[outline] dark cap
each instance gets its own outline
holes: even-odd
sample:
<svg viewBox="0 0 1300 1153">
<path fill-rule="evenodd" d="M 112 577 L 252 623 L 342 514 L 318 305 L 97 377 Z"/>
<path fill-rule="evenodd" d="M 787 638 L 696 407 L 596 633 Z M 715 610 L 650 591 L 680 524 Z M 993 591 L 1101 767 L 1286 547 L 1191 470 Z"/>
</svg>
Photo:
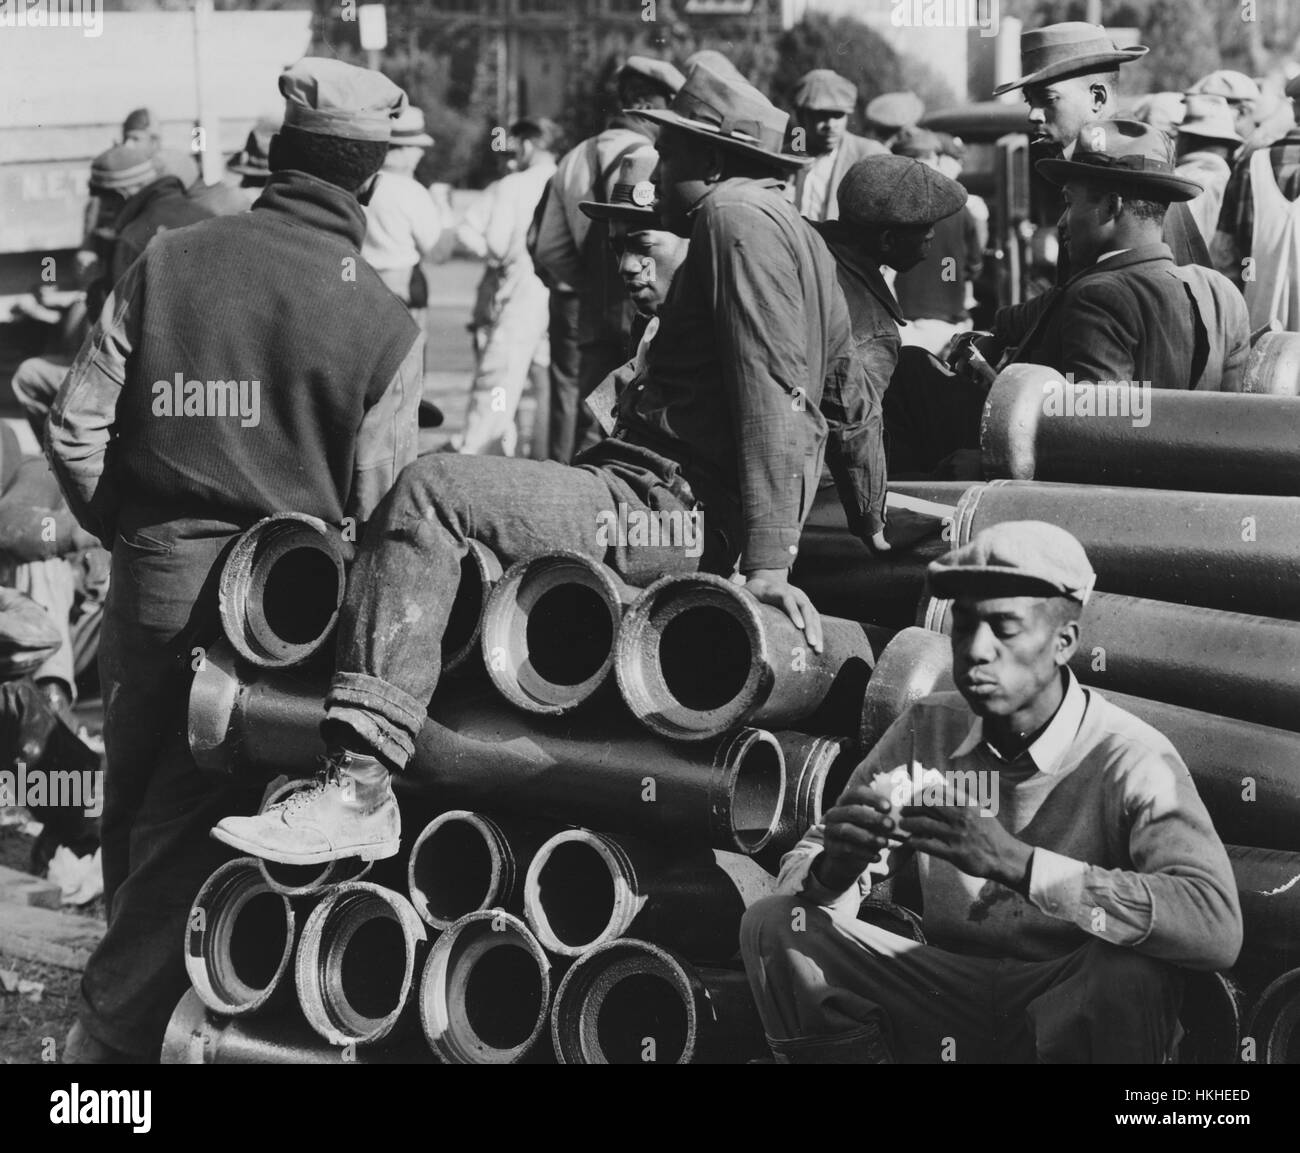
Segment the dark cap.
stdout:
<svg viewBox="0 0 1300 1153">
<path fill-rule="evenodd" d="M 839 186 L 837 195 L 841 220 L 851 224 L 878 226 L 911 226 L 930 225 L 955 213 L 966 203 L 967 194 L 963 186 L 918 160 L 902 156 L 869 156 L 850 167 Z"/>
<path fill-rule="evenodd" d="M 858 89 L 851 81 L 829 69 L 815 69 L 805 74 L 800 80 L 793 93 L 793 99 L 796 107 L 821 111 L 851 112 L 856 104 Z"/>
<path fill-rule="evenodd" d="M 1064 528 L 1041 521 L 1017 521 L 998 524 L 980 531 L 969 543 L 950 552 L 927 566 L 929 589 L 936 597 L 955 598 L 973 588 L 987 588 L 993 579 L 999 586 L 1004 582 L 1009 590 L 1003 595 L 1057 595 L 1071 597 L 1086 605 L 1097 577 L 1080 542 Z"/>
</svg>

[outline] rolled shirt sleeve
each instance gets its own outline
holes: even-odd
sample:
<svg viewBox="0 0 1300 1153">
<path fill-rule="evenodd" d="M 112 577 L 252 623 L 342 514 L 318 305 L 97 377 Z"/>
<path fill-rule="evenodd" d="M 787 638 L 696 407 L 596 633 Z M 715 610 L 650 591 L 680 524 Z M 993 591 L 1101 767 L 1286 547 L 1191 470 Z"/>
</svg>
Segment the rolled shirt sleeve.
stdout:
<svg viewBox="0 0 1300 1153">
<path fill-rule="evenodd" d="M 357 435 L 353 488 L 346 512 L 363 524 L 392 486 L 403 468 L 415 460 L 418 452 L 418 408 L 422 394 L 425 335 L 420 333 L 386 389 L 377 402 L 366 411 Z"/>
</svg>

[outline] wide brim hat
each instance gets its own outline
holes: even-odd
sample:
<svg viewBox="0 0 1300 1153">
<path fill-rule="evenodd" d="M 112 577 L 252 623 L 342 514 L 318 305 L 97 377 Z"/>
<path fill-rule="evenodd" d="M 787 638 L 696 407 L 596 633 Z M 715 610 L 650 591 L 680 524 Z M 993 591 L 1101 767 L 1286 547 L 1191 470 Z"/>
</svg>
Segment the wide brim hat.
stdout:
<svg viewBox="0 0 1300 1153">
<path fill-rule="evenodd" d="M 732 150 L 777 166 L 799 168 L 811 163 L 811 158 L 782 151 L 789 117 L 738 74 L 723 72 L 708 60 L 701 60 L 691 70 L 669 109 L 626 110 L 629 114 L 706 139 Z"/>
<path fill-rule="evenodd" d="M 1232 110 L 1223 98 L 1212 96 L 1192 95 L 1186 97 L 1186 114 L 1175 130 L 1177 134 L 1195 136 L 1199 138 L 1238 145 L 1242 144 L 1242 138 L 1236 130 Z"/>
<path fill-rule="evenodd" d="M 1172 152 L 1168 137 L 1158 129 L 1133 120 L 1112 120 L 1089 126 L 1080 134 L 1071 159 L 1046 159 L 1036 162 L 1036 170 L 1053 184 L 1062 185 L 1071 180 L 1079 180 L 1127 191 L 1142 198 L 1170 202 L 1191 200 L 1205 191 L 1201 184 L 1175 174 Z"/>
<path fill-rule="evenodd" d="M 392 120 L 389 147 L 432 147 L 436 141 L 426 131 L 425 115 L 422 109 L 409 104 Z"/>
<path fill-rule="evenodd" d="M 656 209 L 656 190 L 652 178 L 658 162 L 658 153 L 652 147 L 639 148 L 621 159 L 618 174 L 608 202 L 594 201 L 581 201 L 578 207 L 588 218 L 601 221 L 618 221 L 647 228 L 657 228 L 659 219 Z"/>
<path fill-rule="evenodd" d="M 1118 49 L 1103 27 L 1083 22 L 1065 22 L 1023 32 L 1020 44 L 1022 75 L 1018 80 L 1000 85 L 993 90 L 994 97 L 1023 87 L 1068 77 L 1108 71 L 1146 56 L 1149 48 L 1138 45 Z"/>
</svg>

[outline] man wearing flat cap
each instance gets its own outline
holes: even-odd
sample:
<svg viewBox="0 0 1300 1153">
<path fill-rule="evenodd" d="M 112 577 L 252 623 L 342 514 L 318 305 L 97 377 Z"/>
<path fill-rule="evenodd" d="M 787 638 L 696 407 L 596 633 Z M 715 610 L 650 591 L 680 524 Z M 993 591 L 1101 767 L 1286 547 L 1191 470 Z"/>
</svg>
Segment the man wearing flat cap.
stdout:
<svg viewBox="0 0 1300 1153">
<path fill-rule="evenodd" d="M 1170 142 L 1158 129 L 1133 121 L 1119 120 L 1086 126 L 1072 152 L 1072 158 L 1038 161 L 1040 174 L 1063 188 L 1066 206 L 1060 225 L 1070 236 L 1075 272 L 1066 283 L 1024 303 L 1000 309 L 993 330 L 1002 343 L 1016 348 L 1011 360 L 1047 365 L 1079 382 L 1120 381 L 1162 388 L 1239 392 L 1249 350 L 1249 327 L 1244 305 L 1228 280 L 1215 271 L 1197 266 L 1177 266 L 1160 233 L 1169 203 L 1190 201 L 1203 187 L 1175 173 Z"/>
<path fill-rule="evenodd" d="M 891 148 L 900 133 L 916 125 L 925 114 L 924 103 L 912 92 L 902 91 L 881 94 L 871 100 L 865 108 L 864 117 L 867 132 L 871 138 L 887 149 Z"/>
<path fill-rule="evenodd" d="M 949 420 L 965 395 L 971 397 L 967 405 L 982 409 L 982 398 L 968 387 L 954 395 L 946 392 L 917 412 L 918 397 L 933 392 L 929 373 L 914 370 L 895 373 L 900 359 L 900 326 L 907 322 L 880 269 L 887 266 L 903 274 L 924 260 L 934 239 L 935 225 L 960 211 L 967 197 L 961 185 L 919 161 L 898 155 L 861 160 L 850 168 L 838 190 L 839 219 L 813 225 L 836 260 L 838 279 L 847 301 L 853 329 L 854 352 L 864 371 L 870 405 L 860 424 L 874 454 L 888 452 L 891 473 L 926 470 L 913 466 L 920 450 L 913 441 L 929 438 L 934 422 Z"/>
<path fill-rule="evenodd" d="M 108 763 L 102 834 L 108 929 L 83 974 L 80 1009 L 64 1058 L 73 1062 L 155 1060 L 169 1015 L 187 982 L 181 953 L 187 911 L 201 883 L 228 854 L 207 835 L 215 820 L 255 809 L 258 797 L 200 772 L 185 739 L 187 695 L 196 662 L 219 635 L 215 588 L 223 560 L 235 536 L 269 514 L 294 509 L 351 540 L 415 452 L 424 336 L 360 253 L 367 222 L 362 210 L 387 151 L 392 121 L 406 104 L 404 92 L 381 74 L 328 59 L 306 58 L 278 77 L 286 119 L 271 143 L 269 183 L 251 210 L 159 234 L 115 287 L 56 400 L 47 425 L 47 451 L 79 523 L 112 550 L 112 576 L 100 650 Z"/>
<path fill-rule="evenodd" d="M 838 216 L 837 190 L 845 174 L 858 161 L 874 155 L 886 155 L 888 150 L 878 142 L 847 132 L 848 119 L 856 105 L 858 90 L 852 82 L 828 69 L 815 69 L 802 76 L 793 94 L 797 127 L 793 136 L 812 161 L 797 171 L 791 185 L 794 202 L 803 216 L 812 221 L 833 220 Z"/>
<path fill-rule="evenodd" d="M 1225 189 L 1212 250 L 1216 267 L 1243 290 L 1249 310 L 1252 331 L 1265 327 L 1276 317 L 1287 331 L 1300 331 L 1300 73 L 1287 84 L 1284 95 L 1290 100 L 1296 123 L 1283 137 L 1238 159 Z"/>
<path fill-rule="evenodd" d="M 1077 681 L 1070 668 L 1095 575 L 1079 542 L 1061 528 L 1041 522 L 1009 522 L 992 527 L 929 566 L 930 591 L 951 600 L 952 691 L 924 697 L 893 723 L 854 771 L 835 804 L 782 861 L 778 894 L 752 905 L 741 924 L 742 953 L 771 1048 L 781 1063 L 1161 1063 L 1176 1040 L 1185 972 L 1225 970 L 1235 962 L 1242 943 L 1242 917 L 1228 857 L 1181 756 L 1162 734 Z M 855 918 L 861 902 L 884 874 L 919 887 L 926 944 Z"/>
<path fill-rule="evenodd" d="M 669 109 L 641 112 L 661 124 L 656 192 L 662 226 L 690 240 L 689 252 L 670 289 L 643 370 L 622 390 L 614 432 L 567 467 L 551 462 L 430 453 L 406 469 L 369 526 L 354 563 L 338 628 L 336 662 L 322 730 L 331 759 L 319 793 L 287 814 L 225 820 L 215 833 L 238 849 L 281 863 L 312 863 L 353 855 L 381 860 L 398 852 L 400 818 L 387 775 L 405 768 L 439 682 L 439 653 L 471 536 L 489 546 L 505 567 L 542 549 L 567 548 L 607 565 L 637 587 L 672 573 L 740 574 L 749 595 L 784 612 L 816 652 L 823 646 L 820 620 L 808 597 L 788 579 L 827 454 L 852 528 L 875 547 L 883 546 L 885 487 L 851 422 L 865 407 L 846 308 L 830 254 L 782 193 L 783 177 L 804 159 L 782 152 L 788 117 L 748 83 L 701 60 Z M 702 526 L 702 540 L 610 538 L 607 523 L 616 509 L 622 522 L 688 515 Z"/>
<path fill-rule="evenodd" d="M 622 158 L 654 142 L 655 126 L 638 113 L 666 108 L 685 81 L 680 71 L 667 60 L 633 54 L 619 70 L 616 83 L 620 107 L 599 134 L 581 142 L 560 159 L 543 206 L 532 253 L 539 274 L 550 290 L 551 384 L 549 458 L 567 464 L 580 449 L 594 443 L 601 433 L 581 403 L 607 375 L 627 359 L 633 313 L 607 246 L 605 226 L 586 217 L 577 206 L 584 201 L 608 201 Z"/>
<path fill-rule="evenodd" d="M 1039 160 L 1069 158 L 1082 131 L 1088 126 L 1118 116 L 1118 91 L 1121 65 L 1142 58 L 1149 50 L 1143 46 L 1117 47 L 1103 27 L 1082 22 L 1065 22 L 1023 32 L 1020 43 L 1022 78 L 994 88 L 995 97 L 1020 88 L 1029 107 L 1028 120 L 1037 127 L 1037 136 L 1031 140 L 1030 160 L 1036 166 Z M 1163 236 L 1177 265 L 1197 264 L 1212 268 L 1208 247 L 1185 205 L 1177 202 L 1166 215 Z M 1048 182 L 1039 182 L 1035 189 L 1041 223 L 1054 225 L 1063 210 L 1058 191 Z M 1073 260 L 1068 236 L 1062 235 L 1057 270 L 1057 284 L 1063 283 L 1079 267 Z"/>
</svg>

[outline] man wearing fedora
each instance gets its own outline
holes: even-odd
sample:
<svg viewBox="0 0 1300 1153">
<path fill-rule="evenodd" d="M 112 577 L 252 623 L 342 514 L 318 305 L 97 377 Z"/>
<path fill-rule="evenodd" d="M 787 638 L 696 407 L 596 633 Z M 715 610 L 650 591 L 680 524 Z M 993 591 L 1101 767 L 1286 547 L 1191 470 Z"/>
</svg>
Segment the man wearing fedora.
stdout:
<svg viewBox="0 0 1300 1153">
<path fill-rule="evenodd" d="M 1177 266 L 1161 234 L 1168 205 L 1199 196 L 1203 186 L 1175 174 L 1170 141 L 1157 128 L 1119 119 L 1086 126 L 1071 152 L 1072 159 L 1039 160 L 1039 174 L 1062 188 L 1066 204 L 1061 226 L 1069 235 L 1075 272 L 1065 284 L 1025 303 L 998 310 L 993 331 L 1004 343 L 1015 346 L 1014 361 L 1045 364 L 1080 381 L 1132 381 L 1159 388 L 1239 392 L 1249 349 L 1249 325 L 1241 299 L 1225 276 L 1198 266 Z"/>
<path fill-rule="evenodd" d="M 858 90 L 851 81 L 829 69 L 814 69 L 801 78 L 794 92 L 797 142 L 812 162 L 798 170 L 791 185 L 793 200 L 802 215 L 811 221 L 832 220 L 838 216 L 837 190 L 847 171 L 858 161 L 874 155 L 887 155 L 888 149 L 877 141 L 853 134 L 847 130 L 848 119 L 856 107 Z"/>
<path fill-rule="evenodd" d="M 1232 114 L 1225 102 L 1212 96 L 1187 95 L 1183 120 L 1173 130 L 1177 163 L 1176 174 L 1201 184 L 1205 191 L 1186 203 L 1208 246 L 1212 245 L 1225 189 L 1232 172 L 1231 159 L 1243 141 L 1234 126 Z"/>
<path fill-rule="evenodd" d="M 1297 122 L 1282 138 L 1239 158 L 1225 189 L 1213 247 L 1215 266 L 1243 290 L 1249 308 L 1252 331 L 1263 327 L 1276 317 L 1288 331 L 1300 331 L 1300 75 L 1295 76 L 1284 89 Z"/>
<path fill-rule="evenodd" d="M 403 466 L 415 457 L 424 340 L 407 311 L 360 255 L 366 224 L 363 208 L 387 152 L 391 122 L 407 101 L 404 93 L 383 75 L 330 59 L 305 58 L 278 76 L 286 120 L 270 146 L 271 179 L 253 209 L 158 234 L 115 287 L 63 385 L 46 424 L 47 452 L 71 508 L 82 526 L 112 550 L 112 573 L 100 648 L 107 763 L 101 840 L 108 929 L 83 972 L 79 1017 L 62 1056 L 70 1063 L 155 1060 L 169 1015 L 187 984 L 181 949 L 189 906 L 203 881 L 227 854 L 205 834 L 224 815 L 255 810 L 258 793 L 205 775 L 193 761 L 186 734 L 186 701 L 196 662 L 220 634 L 215 586 L 232 540 L 262 517 L 288 509 L 314 516 L 342 534 L 366 521 Z M 249 382 L 254 412 L 228 405 L 229 392 L 192 394 L 189 382 Z M 160 405 L 157 382 L 187 381 L 185 408 Z"/>
<path fill-rule="evenodd" d="M 578 208 L 580 201 L 608 200 L 622 157 L 653 142 L 655 128 L 637 113 L 666 107 L 681 87 L 685 77 L 670 61 L 633 54 L 619 70 L 616 81 L 620 109 L 597 135 L 582 141 L 560 159 L 544 203 L 531 254 L 550 293 L 551 384 L 549 458 L 567 464 L 580 449 L 594 443 L 600 433 L 580 403 L 606 375 L 627 359 L 632 313 L 607 246 L 604 227 L 585 216 Z"/>
<path fill-rule="evenodd" d="M 874 745 L 822 819 L 782 861 L 777 894 L 749 907 L 741 924 L 742 954 L 771 1049 L 780 1063 L 1162 1063 L 1175 1043 L 1186 971 L 1221 971 L 1234 964 L 1243 942 L 1241 911 L 1229 859 L 1183 760 L 1164 735 L 1078 682 L 1070 668 L 1095 575 L 1079 541 L 1056 525 L 1026 520 L 993 526 L 928 566 L 930 592 L 952 600 L 952 691 L 933 693 L 907 709 Z M 861 902 L 885 873 L 920 897 L 926 944 L 857 918 Z"/>
<path fill-rule="evenodd" d="M 616 399 L 624 386 L 644 370 L 649 347 L 659 329 L 659 314 L 674 279 L 687 254 L 689 241 L 664 229 L 655 209 L 656 194 L 652 176 L 658 163 L 658 152 L 648 147 L 624 158 L 609 202 L 585 201 L 578 206 L 591 219 L 606 222 L 610 249 L 618 262 L 618 271 L 636 313 L 631 334 L 635 351 L 630 361 L 607 376 L 585 400 L 587 405 L 607 436 L 614 428 Z"/>
<path fill-rule="evenodd" d="M 253 818 L 223 820 L 213 835 L 242 851 L 284 863 L 319 862 L 354 855 L 378 860 L 398 853 L 400 820 L 389 775 L 407 765 L 439 679 L 439 653 L 470 536 L 489 546 L 505 566 L 542 549 L 569 548 L 609 565 L 628 583 L 642 586 L 670 572 L 740 573 L 750 595 L 785 612 L 816 652 L 822 649 L 821 621 L 807 596 L 788 582 L 803 524 L 815 498 L 827 441 L 827 418 L 860 407 L 861 374 L 852 356 L 849 319 L 831 255 L 783 194 L 784 176 L 807 160 L 781 152 L 788 118 L 748 83 L 701 60 L 668 109 L 641 112 L 660 124 L 657 190 L 663 226 L 691 240 L 689 252 L 668 293 L 644 368 L 621 392 L 615 431 L 567 467 L 554 462 L 430 454 L 408 466 L 368 527 L 352 569 L 338 628 L 336 666 L 322 730 L 331 760 L 313 795 Z M 884 489 L 861 442 L 850 437 L 832 461 L 853 528 L 866 540 L 883 545 Z M 638 519 L 648 512 L 701 513 L 704 544 L 608 542 L 602 527 L 620 505 Z"/>
<path fill-rule="evenodd" d="M 1068 158 L 1085 126 L 1114 118 L 1118 113 L 1117 95 L 1121 65 L 1142 58 L 1149 50 L 1143 46 L 1117 48 L 1103 27 L 1082 22 L 1066 22 L 1027 31 L 1020 36 L 1022 78 L 994 88 L 995 97 L 1020 88 L 1030 109 L 1028 118 L 1038 131 L 1029 148 L 1031 161 Z M 1212 268 L 1209 251 L 1186 205 L 1177 202 L 1165 217 L 1163 237 L 1177 265 L 1196 264 Z M 1048 183 L 1035 186 L 1041 202 L 1040 222 L 1054 225 L 1062 210 L 1058 192 Z M 1063 283 L 1076 268 L 1067 237 L 1062 235 L 1057 270 L 1057 284 Z"/>
</svg>

